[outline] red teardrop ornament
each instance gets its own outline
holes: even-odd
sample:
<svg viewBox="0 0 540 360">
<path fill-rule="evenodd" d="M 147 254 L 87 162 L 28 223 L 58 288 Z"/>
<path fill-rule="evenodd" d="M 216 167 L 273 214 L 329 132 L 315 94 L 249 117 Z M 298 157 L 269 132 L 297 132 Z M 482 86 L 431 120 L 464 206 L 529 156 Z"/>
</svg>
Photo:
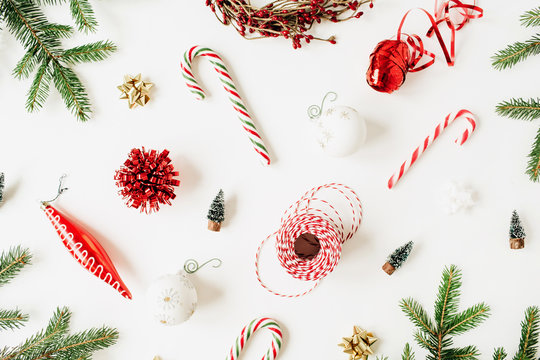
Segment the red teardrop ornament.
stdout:
<svg viewBox="0 0 540 360">
<path fill-rule="evenodd" d="M 128 299 L 132 299 L 132 295 L 120 277 L 114 265 L 105 250 L 97 240 L 86 230 L 71 220 L 65 215 L 53 207 L 48 202 L 43 202 L 41 207 L 55 228 L 63 243 L 73 257 L 86 269 L 94 275 L 114 288 L 123 296 Z"/>
<path fill-rule="evenodd" d="M 407 43 L 401 40 L 385 40 L 378 43 L 370 58 L 370 64 L 366 75 L 366 79 L 369 85 L 374 89 L 380 92 L 391 93 L 399 88 L 405 80 L 409 65 L 411 55 Z"/>
</svg>

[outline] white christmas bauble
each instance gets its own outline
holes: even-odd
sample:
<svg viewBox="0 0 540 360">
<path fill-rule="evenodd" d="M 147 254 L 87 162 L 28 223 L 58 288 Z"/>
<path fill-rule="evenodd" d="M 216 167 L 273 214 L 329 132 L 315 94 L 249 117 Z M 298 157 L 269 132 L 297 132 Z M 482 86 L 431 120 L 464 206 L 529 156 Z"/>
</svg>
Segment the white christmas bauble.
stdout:
<svg viewBox="0 0 540 360">
<path fill-rule="evenodd" d="M 349 155 L 356 151 L 360 145 L 366 141 L 367 131 L 366 122 L 355 109 L 347 106 L 335 106 L 328 109 L 324 110 L 320 117 L 314 119 L 316 127 L 316 139 L 317 143 L 322 150 L 329 155 L 339 157 Z"/>
<path fill-rule="evenodd" d="M 177 274 L 172 274 L 163 276 L 156 280 L 149 288 L 147 293 L 149 308 L 152 315 L 159 323 L 166 325 L 176 325 L 187 321 L 195 311 L 197 304 L 197 291 L 185 272 L 182 271 Z"/>
</svg>

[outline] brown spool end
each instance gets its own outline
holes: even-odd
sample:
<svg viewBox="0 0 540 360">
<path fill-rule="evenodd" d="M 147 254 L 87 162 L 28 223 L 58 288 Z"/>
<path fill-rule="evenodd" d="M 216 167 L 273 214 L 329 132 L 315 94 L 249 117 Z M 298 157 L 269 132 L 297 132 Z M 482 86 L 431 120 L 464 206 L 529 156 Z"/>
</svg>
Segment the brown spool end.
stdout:
<svg viewBox="0 0 540 360">
<path fill-rule="evenodd" d="M 513 238 L 511 239 L 510 240 L 510 248 L 513 249 L 520 249 L 524 248 L 524 238 Z"/>
<path fill-rule="evenodd" d="M 316 257 L 320 250 L 320 244 L 319 240 L 315 235 L 308 233 L 303 233 L 295 240 L 294 245 L 295 254 L 302 260 L 309 261 Z"/>
<path fill-rule="evenodd" d="M 386 272 L 388 275 L 392 275 L 396 269 L 394 266 L 393 266 L 388 262 L 387 262 L 382 266 L 382 270 Z"/>
<path fill-rule="evenodd" d="M 208 223 L 208 230 L 216 232 L 219 232 L 221 228 L 221 223 L 215 222 L 211 220 L 209 220 Z"/>
</svg>

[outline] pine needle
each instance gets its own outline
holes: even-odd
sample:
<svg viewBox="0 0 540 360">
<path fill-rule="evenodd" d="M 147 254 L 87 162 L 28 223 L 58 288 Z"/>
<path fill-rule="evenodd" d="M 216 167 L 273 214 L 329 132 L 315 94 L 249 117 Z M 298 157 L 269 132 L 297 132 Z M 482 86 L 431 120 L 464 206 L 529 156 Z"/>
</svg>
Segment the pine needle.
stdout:
<svg viewBox="0 0 540 360">
<path fill-rule="evenodd" d="M 496 69 L 501 70 L 509 68 L 531 56 L 540 54 L 540 34 L 537 34 L 530 39 L 524 42 L 516 42 L 497 52 L 492 58 L 492 66 Z"/>
<path fill-rule="evenodd" d="M 49 63 L 45 62 L 39 68 L 35 75 L 35 77 L 27 96 L 26 107 L 27 111 L 32 112 L 41 108 L 45 102 L 47 98 L 50 91 L 50 82 L 52 77 L 50 68 Z"/>
<path fill-rule="evenodd" d="M 502 102 L 497 105 L 496 111 L 499 115 L 522 120 L 526 120 L 530 121 L 535 119 L 540 118 L 540 98 L 527 100 L 519 98 L 514 98 L 507 101 Z"/>
<path fill-rule="evenodd" d="M 540 311 L 538 307 L 530 307 L 526 309 L 526 315 L 524 320 L 521 324 L 522 328 L 521 337 L 518 351 L 512 360 L 525 360 L 534 359 L 536 356 L 538 342 L 540 318 Z"/>
<path fill-rule="evenodd" d="M 3 252 L 0 256 L 0 286 L 7 284 L 10 281 L 19 273 L 24 266 L 30 263 L 31 259 L 31 255 L 28 249 L 18 246 L 9 249 L 8 251 Z"/>
<path fill-rule="evenodd" d="M 86 33 L 91 32 L 95 32 L 98 24 L 95 18 L 93 10 L 88 0 L 70 0 L 70 8 L 72 16 L 78 26 L 78 30 Z"/>
<path fill-rule="evenodd" d="M 88 44 L 72 48 L 67 50 L 61 55 L 61 59 L 71 64 L 74 64 L 86 62 L 94 62 L 104 60 L 117 50 L 116 45 L 109 41 L 100 41 Z"/>
<path fill-rule="evenodd" d="M 522 25 L 527 27 L 536 26 L 540 26 L 540 7 L 533 9 L 526 12 L 521 16 L 520 20 Z"/>
</svg>

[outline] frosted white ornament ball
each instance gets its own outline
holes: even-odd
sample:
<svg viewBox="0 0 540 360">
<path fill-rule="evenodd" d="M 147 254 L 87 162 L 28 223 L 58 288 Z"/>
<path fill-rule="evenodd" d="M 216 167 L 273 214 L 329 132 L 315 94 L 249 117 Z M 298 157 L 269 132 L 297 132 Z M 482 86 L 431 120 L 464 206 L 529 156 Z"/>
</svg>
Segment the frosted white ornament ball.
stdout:
<svg viewBox="0 0 540 360">
<path fill-rule="evenodd" d="M 197 291 L 185 272 L 182 271 L 177 274 L 166 275 L 159 278 L 150 286 L 147 292 L 148 303 L 150 312 L 155 320 L 164 325 L 176 325 L 187 321 L 193 314 L 197 306 Z"/>
<path fill-rule="evenodd" d="M 339 157 L 349 155 L 356 151 L 361 144 L 365 143 L 367 134 L 367 128 L 365 119 L 353 108 L 346 106 L 335 106 L 328 109 L 324 110 L 319 118 L 314 119 L 316 126 L 316 139 L 319 146 L 324 152 L 332 156 Z"/>
</svg>

